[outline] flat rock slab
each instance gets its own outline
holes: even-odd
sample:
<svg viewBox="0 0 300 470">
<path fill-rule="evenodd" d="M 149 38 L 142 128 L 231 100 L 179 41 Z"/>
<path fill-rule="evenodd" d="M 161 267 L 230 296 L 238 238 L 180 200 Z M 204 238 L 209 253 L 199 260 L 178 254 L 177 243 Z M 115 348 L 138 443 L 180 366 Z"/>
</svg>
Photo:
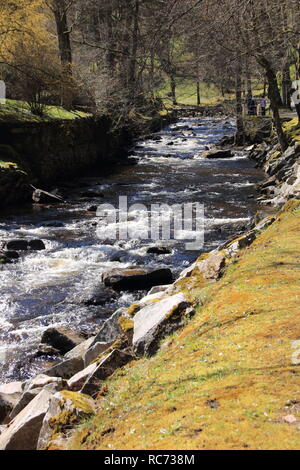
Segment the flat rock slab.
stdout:
<svg viewBox="0 0 300 470">
<path fill-rule="evenodd" d="M 0 450 L 35 450 L 37 447 L 38 440 L 43 421 L 49 407 L 49 402 L 52 394 L 47 390 L 43 390 L 26 406 L 10 425 L 0 436 Z"/>
<path fill-rule="evenodd" d="M 164 336 L 173 332 L 183 325 L 183 322 L 187 315 L 192 315 L 192 307 L 183 294 L 179 293 L 144 308 L 137 313 L 134 318 L 134 329 L 133 346 L 134 350 L 137 355 L 150 355 L 155 353 L 159 346 L 159 342 Z"/>
</svg>

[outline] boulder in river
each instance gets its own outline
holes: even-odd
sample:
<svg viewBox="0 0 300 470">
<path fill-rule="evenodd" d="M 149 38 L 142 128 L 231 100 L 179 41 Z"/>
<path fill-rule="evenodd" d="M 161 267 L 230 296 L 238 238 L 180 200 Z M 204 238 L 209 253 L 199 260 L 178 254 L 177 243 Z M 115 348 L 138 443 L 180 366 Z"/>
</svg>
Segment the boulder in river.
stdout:
<svg viewBox="0 0 300 470">
<path fill-rule="evenodd" d="M 6 242 L 5 247 L 8 251 L 27 251 L 28 249 L 28 241 L 26 240 L 17 239 L 15 240 L 10 240 Z"/>
<path fill-rule="evenodd" d="M 18 255 L 19 254 L 15 252 L 22 251 L 29 251 L 27 250 L 38 251 L 45 250 L 45 245 L 43 241 L 39 239 L 27 240 L 18 239 L 14 240 L 10 240 L 5 243 L 5 249 L 9 252 L 7 253 L 11 253 L 11 258 L 17 259 Z"/>
<path fill-rule="evenodd" d="M 30 240 L 28 243 L 28 249 L 30 250 L 37 251 L 41 251 L 46 249 L 45 245 L 43 241 L 39 239 L 33 239 L 35 240 Z"/>
<path fill-rule="evenodd" d="M 110 287 L 117 291 L 129 291 L 148 290 L 154 286 L 170 284 L 173 282 L 172 272 L 168 269 L 163 269 L 151 271 L 148 271 L 140 269 L 116 269 L 103 274 L 103 279 L 105 286 Z"/>
<path fill-rule="evenodd" d="M 172 252 L 172 250 L 170 248 L 161 246 L 154 246 L 156 247 L 151 247 L 147 249 L 147 253 L 149 254 L 166 255 L 171 254 Z"/>
<path fill-rule="evenodd" d="M 235 155 L 234 154 L 231 150 L 220 150 L 214 149 L 216 150 L 211 150 L 203 153 L 202 156 L 203 158 L 210 159 L 226 159 L 231 158 Z"/>
<path fill-rule="evenodd" d="M 74 348 L 83 341 L 82 337 L 71 331 L 64 328 L 48 328 L 43 334 L 41 341 L 42 344 L 46 344 L 58 350 L 61 354 L 65 354 Z"/>
</svg>

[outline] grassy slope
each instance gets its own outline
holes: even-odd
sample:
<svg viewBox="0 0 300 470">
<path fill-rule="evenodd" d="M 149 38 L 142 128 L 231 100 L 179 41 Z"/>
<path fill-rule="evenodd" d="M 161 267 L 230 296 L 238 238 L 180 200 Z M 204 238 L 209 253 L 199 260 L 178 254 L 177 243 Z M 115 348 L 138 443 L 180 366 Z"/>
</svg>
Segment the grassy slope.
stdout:
<svg viewBox="0 0 300 470">
<path fill-rule="evenodd" d="M 197 300 L 205 300 L 203 308 L 198 307 L 196 316 L 184 329 L 165 341 L 160 351 L 155 357 L 134 362 L 118 372 L 107 382 L 98 401 L 100 409 L 98 415 L 77 429 L 73 438 L 67 445 L 72 449 L 240 449 L 298 449 L 300 440 L 300 405 L 285 408 L 290 400 L 300 402 L 300 391 L 299 386 L 300 368 L 292 364 L 292 341 L 300 338 L 299 308 L 300 294 L 300 252 L 299 247 L 300 201 L 290 201 L 275 223 L 263 233 L 251 247 L 240 254 L 238 261 L 232 264 L 221 281 L 203 289 L 190 287 L 192 296 Z M 284 422 L 283 418 L 291 413 L 299 420 L 294 426 Z"/>
<path fill-rule="evenodd" d="M 35 116 L 37 115 L 32 114 L 27 103 L 26 102 L 11 100 L 6 100 L 6 104 L 0 104 L 0 122 L 3 121 L 7 122 L 14 121 L 35 122 L 39 122 L 55 120 L 70 120 L 89 116 L 88 114 L 78 111 L 71 112 L 57 106 L 47 106 L 45 109 L 45 113 L 43 117 Z"/>
</svg>

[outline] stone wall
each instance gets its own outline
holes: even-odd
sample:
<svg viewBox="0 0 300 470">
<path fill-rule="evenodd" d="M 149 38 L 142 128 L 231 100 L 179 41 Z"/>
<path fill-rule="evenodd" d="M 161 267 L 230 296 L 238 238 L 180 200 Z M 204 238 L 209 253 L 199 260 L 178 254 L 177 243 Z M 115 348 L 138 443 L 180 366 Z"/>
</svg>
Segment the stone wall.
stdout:
<svg viewBox="0 0 300 470">
<path fill-rule="evenodd" d="M 40 184 L 47 184 L 82 174 L 93 168 L 102 168 L 112 165 L 118 159 L 125 157 L 125 148 L 131 138 L 123 128 L 117 132 L 111 132 L 111 122 L 106 116 L 96 119 L 90 118 L 67 121 L 59 121 L 36 123 L 0 123 L 0 141 L 2 145 L 9 145 L 19 155 L 21 166 Z"/>
</svg>

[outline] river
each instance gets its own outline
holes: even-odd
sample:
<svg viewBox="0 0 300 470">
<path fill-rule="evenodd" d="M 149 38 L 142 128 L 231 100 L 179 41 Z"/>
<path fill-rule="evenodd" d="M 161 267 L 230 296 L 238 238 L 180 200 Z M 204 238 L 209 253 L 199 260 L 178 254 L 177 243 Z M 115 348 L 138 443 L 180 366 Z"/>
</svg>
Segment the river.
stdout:
<svg viewBox="0 0 300 470">
<path fill-rule="evenodd" d="M 35 357 L 43 330 L 50 326 L 64 326 L 79 331 L 87 336 L 93 334 L 104 320 L 120 306 L 129 306 L 143 293 L 122 293 L 103 306 L 86 306 L 85 301 L 103 290 L 101 275 L 104 271 L 131 266 L 158 268 L 166 267 L 171 269 L 175 276 L 199 256 L 199 252 L 185 250 L 185 239 L 163 243 L 171 249 L 171 253 L 166 255 L 149 255 L 146 250 L 156 244 L 149 240 L 132 239 L 116 241 L 100 240 L 97 234 L 99 219 L 95 213 L 87 211 L 91 205 L 108 203 L 118 207 L 119 196 L 127 196 L 129 205 L 139 203 L 149 206 L 156 203 L 167 204 L 198 202 L 205 205 L 206 226 L 204 251 L 210 251 L 244 228 L 257 209 L 255 184 L 264 178 L 263 172 L 254 168 L 254 164 L 240 151 L 236 151 L 234 158 L 211 160 L 202 158 L 201 153 L 225 136 L 234 132 L 234 121 L 223 119 L 184 118 L 157 133 L 153 139 L 138 142 L 132 153 L 138 160 L 137 166 L 119 166 L 114 173 L 107 176 L 95 175 L 66 183 L 69 203 L 56 206 L 36 206 L 31 209 L 22 209 L 9 216 L 2 216 L 0 220 L 0 239 L 43 239 L 47 250 L 37 252 L 23 253 L 19 261 L 0 267 L 1 296 L 0 301 L 0 383 L 29 378 L 43 370 L 53 359 Z M 105 194 L 103 199 L 96 196 L 97 192 Z M 131 222 L 136 225 L 133 215 Z"/>
</svg>

